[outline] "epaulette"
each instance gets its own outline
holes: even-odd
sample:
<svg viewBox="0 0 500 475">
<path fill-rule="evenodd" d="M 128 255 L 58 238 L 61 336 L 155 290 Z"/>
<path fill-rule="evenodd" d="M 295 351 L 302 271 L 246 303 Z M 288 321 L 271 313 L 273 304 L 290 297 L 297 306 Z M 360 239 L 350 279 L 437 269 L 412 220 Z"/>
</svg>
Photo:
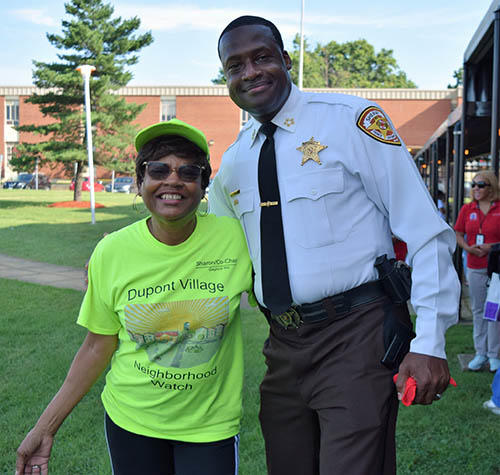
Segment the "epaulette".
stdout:
<svg viewBox="0 0 500 475">
<path fill-rule="evenodd" d="M 240 136 L 241 132 L 241 130 L 236 139 L 236 140 L 229 145 L 224 152 L 223 156 L 224 155 L 234 147 L 238 140 Z"/>
<path fill-rule="evenodd" d="M 254 119 L 252 118 L 246 122 L 240 130 L 235 140 L 228 148 L 229 148 L 235 144 L 242 136 L 243 135 L 251 128 L 253 123 L 254 123 Z"/>
<path fill-rule="evenodd" d="M 347 107 L 353 109 L 357 109 L 363 105 L 368 106 L 371 102 L 364 98 L 357 96 L 348 94 L 336 93 L 306 93 L 306 101 L 309 103 L 321 103 L 333 105 L 338 105 Z"/>
<path fill-rule="evenodd" d="M 223 158 L 233 149 L 240 139 L 245 132 L 247 131 L 248 127 L 248 121 L 239 132 L 236 138 L 226 149 L 223 154 Z"/>
<path fill-rule="evenodd" d="M 255 120 L 256 119 L 250 118 L 244 125 L 240 131 L 241 132 L 246 130 L 251 127 L 251 126 Z"/>
</svg>

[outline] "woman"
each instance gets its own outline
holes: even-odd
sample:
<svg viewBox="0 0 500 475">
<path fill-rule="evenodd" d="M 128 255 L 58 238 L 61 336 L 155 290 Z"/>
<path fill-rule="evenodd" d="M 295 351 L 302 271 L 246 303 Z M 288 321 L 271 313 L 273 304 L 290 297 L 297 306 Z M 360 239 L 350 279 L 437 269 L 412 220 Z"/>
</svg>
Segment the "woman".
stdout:
<svg viewBox="0 0 500 475">
<path fill-rule="evenodd" d="M 208 160 L 208 145 L 202 132 L 181 121 L 176 119 L 143 129 L 135 138 L 137 185 L 150 216 L 107 236 L 97 246 L 89 263 L 89 284 L 77 322 L 88 329 L 88 334 L 73 362 L 63 385 L 18 449 L 17 473 L 47 473 L 49 456 L 55 434 L 61 424 L 111 361 L 102 396 L 105 413 L 105 431 L 114 474 L 137 474 L 216 475 L 236 473 L 243 373 L 242 339 L 239 312 L 240 294 L 252 288 L 251 265 L 240 223 L 232 218 L 198 214 L 197 210 L 209 181 L 211 170 Z"/>
<path fill-rule="evenodd" d="M 490 371 L 496 371 L 500 366 L 500 323 L 483 320 L 484 307 L 487 291 L 487 256 L 492 244 L 500 241 L 500 203 L 498 199 L 498 179 L 492 171 L 482 171 L 475 175 L 472 182 L 471 189 L 472 202 L 464 205 L 460 211 L 455 227 L 458 244 L 467 252 L 467 277 L 469 285 L 471 306 L 473 315 L 473 332 L 475 355 L 468 366 L 471 371 L 478 371 L 489 361 Z"/>
</svg>

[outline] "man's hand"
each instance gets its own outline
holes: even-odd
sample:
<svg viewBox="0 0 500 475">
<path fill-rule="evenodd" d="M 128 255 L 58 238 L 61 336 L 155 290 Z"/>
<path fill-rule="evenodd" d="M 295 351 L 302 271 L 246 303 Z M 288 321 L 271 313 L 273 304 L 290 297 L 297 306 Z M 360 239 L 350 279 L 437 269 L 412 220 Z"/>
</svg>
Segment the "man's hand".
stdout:
<svg viewBox="0 0 500 475">
<path fill-rule="evenodd" d="M 450 382 L 450 376 L 447 360 L 423 354 L 409 352 L 404 358 L 399 368 L 399 374 L 396 385 L 399 399 L 401 399 L 407 379 L 412 376 L 415 379 L 417 384 L 416 395 L 413 404 L 420 404 L 427 405 L 438 399 L 443 394 Z"/>
</svg>

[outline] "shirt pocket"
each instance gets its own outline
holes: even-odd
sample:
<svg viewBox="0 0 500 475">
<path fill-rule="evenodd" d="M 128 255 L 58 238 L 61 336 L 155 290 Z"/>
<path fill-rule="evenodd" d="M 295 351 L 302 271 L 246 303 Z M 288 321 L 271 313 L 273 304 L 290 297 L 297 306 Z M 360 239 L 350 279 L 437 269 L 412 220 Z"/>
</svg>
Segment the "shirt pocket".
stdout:
<svg viewBox="0 0 500 475">
<path fill-rule="evenodd" d="M 255 204 L 255 189 L 247 189 L 243 190 L 232 198 L 233 205 L 235 213 L 241 224 L 244 230 L 250 255 L 253 258 L 258 247 L 259 229 L 256 229 Z"/>
<path fill-rule="evenodd" d="M 292 239 L 300 246 L 306 248 L 313 248 L 325 246 L 346 240 L 352 228 L 352 220 L 336 220 L 335 210 L 341 207 L 349 206 L 348 200 L 345 193 L 345 180 L 343 168 L 330 168 L 298 175 L 287 180 L 286 197 L 289 212 L 287 217 Z"/>
</svg>

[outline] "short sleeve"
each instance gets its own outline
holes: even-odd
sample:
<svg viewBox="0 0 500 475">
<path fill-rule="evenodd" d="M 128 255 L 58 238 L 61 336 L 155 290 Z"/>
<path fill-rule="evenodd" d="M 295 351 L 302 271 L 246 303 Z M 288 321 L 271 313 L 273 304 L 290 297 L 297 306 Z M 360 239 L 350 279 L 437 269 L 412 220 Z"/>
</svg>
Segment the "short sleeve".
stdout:
<svg viewBox="0 0 500 475">
<path fill-rule="evenodd" d="M 78 324 L 97 334 L 110 335 L 117 334 L 121 328 L 121 324 L 118 315 L 114 312 L 110 294 L 107 289 L 105 274 L 104 244 L 102 240 L 96 248 L 90 260 L 88 270 L 88 287 L 82 303 L 77 321 Z"/>
<path fill-rule="evenodd" d="M 454 227 L 455 231 L 457 231 L 461 233 L 465 233 L 466 212 L 466 210 L 465 206 L 463 206 L 460 211 L 455 225 Z"/>
</svg>

